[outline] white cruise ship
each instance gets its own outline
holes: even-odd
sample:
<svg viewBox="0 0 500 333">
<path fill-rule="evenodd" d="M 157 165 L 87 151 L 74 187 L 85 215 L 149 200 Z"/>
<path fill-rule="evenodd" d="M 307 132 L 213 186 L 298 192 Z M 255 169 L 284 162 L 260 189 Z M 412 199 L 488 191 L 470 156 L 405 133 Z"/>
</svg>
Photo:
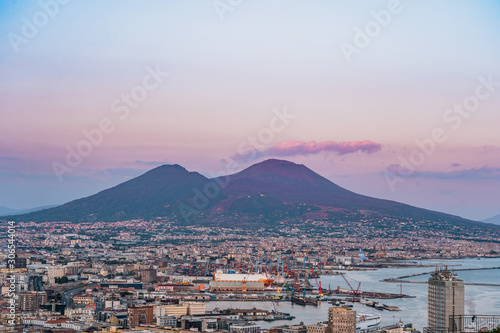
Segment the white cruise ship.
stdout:
<svg viewBox="0 0 500 333">
<path fill-rule="evenodd" d="M 375 327 L 379 326 L 381 322 L 381 318 L 380 315 L 368 314 L 358 314 L 357 317 L 357 323 L 356 328 L 357 332 L 374 329 Z"/>
</svg>

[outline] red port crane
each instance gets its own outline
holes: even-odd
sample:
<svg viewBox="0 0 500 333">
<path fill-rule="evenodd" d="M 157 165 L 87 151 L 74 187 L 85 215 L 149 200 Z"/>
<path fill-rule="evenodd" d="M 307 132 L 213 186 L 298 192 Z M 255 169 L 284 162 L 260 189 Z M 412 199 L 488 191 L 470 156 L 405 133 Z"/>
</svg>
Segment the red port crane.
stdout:
<svg viewBox="0 0 500 333">
<path fill-rule="evenodd" d="M 315 275 L 314 277 L 316 284 L 317 289 L 318 287 L 318 294 L 319 296 L 323 296 L 322 291 L 321 285 L 321 281 L 318 281 L 318 280 Z"/>
<path fill-rule="evenodd" d="M 354 289 L 346 278 L 344 273 L 340 273 L 340 274 L 346 282 L 350 288 L 354 296 L 355 295 L 360 295 L 361 291 L 360 290 L 361 283 L 360 281 L 356 290 L 354 290 Z"/>
</svg>

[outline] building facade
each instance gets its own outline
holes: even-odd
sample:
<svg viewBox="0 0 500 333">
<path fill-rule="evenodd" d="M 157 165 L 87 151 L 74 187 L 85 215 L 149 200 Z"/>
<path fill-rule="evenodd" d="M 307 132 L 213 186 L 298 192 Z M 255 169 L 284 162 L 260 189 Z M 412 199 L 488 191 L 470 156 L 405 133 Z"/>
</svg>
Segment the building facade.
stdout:
<svg viewBox="0 0 500 333">
<path fill-rule="evenodd" d="M 33 312 L 39 310 L 41 306 L 47 303 L 47 292 L 27 291 L 29 292 L 24 292 L 19 294 L 19 298 L 18 307 L 19 310 L 25 312 Z"/>
<path fill-rule="evenodd" d="M 236 325 L 231 325 L 230 330 L 230 332 L 239 333 L 260 333 L 261 329 L 261 328 L 259 325 L 255 324 L 234 324 Z"/>
<path fill-rule="evenodd" d="M 127 310 L 128 314 L 127 321 L 129 327 L 135 327 L 143 325 L 153 325 L 154 321 L 153 310 L 153 306 L 143 306 L 139 307 L 129 307 Z"/>
<path fill-rule="evenodd" d="M 156 281 L 157 277 L 157 271 L 154 269 L 146 269 L 140 271 L 139 274 L 141 278 L 141 281 L 146 284 Z"/>
<path fill-rule="evenodd" d="M 174 328 L 177 326 L 177 319 L 175 316 L 171 315 L 167 315 L 165 316 L 157 317 L 156 319 L 156 323 L 159 327 L 163 328 L 167 327 Z"/>
<path fill-rule="evenodd" d="M 306 326 L 307 328 L 307 333 L 328 333 L 328 323 L 326 322 L 322 322 L 320 323 L 308 325 Z"/>
<path fill-rule="evenodd" d="M 168 315 L 172 315 L 177 318 L 184 316 L 188 314 L 188 306 L 186 305 L 158 305 L 154 306 L 154 313 L 155 317 L 163 317 Z"/>
<path fill-rule="evenodd" d="M 307 333 L 307 327 L 304 325 L 291 325 L 287 327 L 285 327 L 282 329 L 283 333 Z"/>
<path fill-rule="evenodd" d="M 328 313 L 328 333 L 356 333 L 356 311 L 349 308 L 339 307 L 330 307 Z"/>
<path fill-rule="evenodd" d="M 451 316 L 464 315 L 464 282 L 458 279 L 455 274 L 447 269 L 439 269 L 432 273 L 428 281 L 428 329 L 435 331 L 460 331 L 462 327 L 458 327 L 450 320 Z"/>
<path fill-rule="evenodd" d="M 184 302 L 184 305 L 188 307 L 188 315 L 202 315 L 206 313 L 206 304 L 201 302 Z"/>
</svg>

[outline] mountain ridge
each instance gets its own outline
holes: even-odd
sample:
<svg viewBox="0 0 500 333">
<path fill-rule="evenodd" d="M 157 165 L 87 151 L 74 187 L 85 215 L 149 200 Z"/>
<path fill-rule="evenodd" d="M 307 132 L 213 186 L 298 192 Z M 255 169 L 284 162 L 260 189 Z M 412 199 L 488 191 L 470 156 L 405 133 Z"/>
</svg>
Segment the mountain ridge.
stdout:
<svg viewBox="0 0 500 333">
<path fill-rule="evenodd" d="M 234 225 L 241 221 L 263 224 L 295 219 L 337 220 L 382 219 L 388 217 L 420 220 L 449 221 L 461 225 L 474 225 L 482 227 L 490 227 L 489 225 L 445 213 L 428 210 L 389 200 L 379 199 L 358 194 L 341 187 L 303 165 L 284 160 L 270 159 L 253 165 L 241 171 L 231 175 L 210 179 L 196 172 L 192 172 L 177 164 L 160 166 L 150 170 L 139 176 L 85 198 L 77 199 L 57 207 L 10 217 L 24 221 L 69 221 L 74 222 L 115 221 L 135 219 L 149 219 L 162 218 L 193 223 L 203 223 L 207 221 L 226 221 Z M 214 184 L 221 184 L 212 195 L 207 195 L 204 200 L 198 200 L 204 191 L 209 188 L 214 188 Z M 186 220 L 186 211 L 190 218 Z"/>
<path fill-rule="evenodd" d="M 491 224 L 500 225 L 500 214 L 493 216 L 489 218 L 480 221 L 480 222 L 487 223 Z"/>
<path fill-rule="evenodd" d="M 4 206 L 0 206 L 0 217 L 7 216 L 11 216 L 14 214 L 18 214 L 16 215 L 23 214 L 38 211 L 59 206 L 60 205 L 46 205 L 44 206 L 39 206 L 31 208 L 23 209 L 15 209 Z"/>
</svg>

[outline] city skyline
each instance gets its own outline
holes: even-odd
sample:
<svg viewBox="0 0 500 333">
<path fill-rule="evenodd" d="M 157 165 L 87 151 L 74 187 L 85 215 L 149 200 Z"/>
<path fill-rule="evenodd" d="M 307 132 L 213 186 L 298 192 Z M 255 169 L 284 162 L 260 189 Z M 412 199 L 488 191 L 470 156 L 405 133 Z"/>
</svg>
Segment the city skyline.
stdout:
<svg viewBox="0 0 500 333">
<path fill-rule="evenodd" d="M 178 164 L 209 177 L 236 171 L 268 158 L 284 159 L 305 165 L 343 187 L 361 194 L 383 198 L 479 220 L 500 214 L 496 199 L 500 193 L 500 138 L 497 131 L 500 79 L 498 32 L 500 7 L 495 1 L 422 4 L 415 2 L 381 1 L 350 3 L 321 1 L 307 5 L 300 2 L 242 2 L 230 8 L 216 6 L 217 2 L 199 2 L 192 6 L 181 2 L 101 2 L 70 3 L 48 8 L 43 1 L 28 4 L 14 1 L 1 4 L 0 81 L 3 91 L 0 154 L 0 207 L 25 208 L 63 203 L 92 194 L 139 175 L 160 164 Z M 87 155 L 58 178 L 54 163 L 65 165 L 68 150 L 77 150 L 99 128 L 103 139 L 96 135 Z M 291 115 L 284 123 L 273 122 L 278 113 Z"/>
</svg>

